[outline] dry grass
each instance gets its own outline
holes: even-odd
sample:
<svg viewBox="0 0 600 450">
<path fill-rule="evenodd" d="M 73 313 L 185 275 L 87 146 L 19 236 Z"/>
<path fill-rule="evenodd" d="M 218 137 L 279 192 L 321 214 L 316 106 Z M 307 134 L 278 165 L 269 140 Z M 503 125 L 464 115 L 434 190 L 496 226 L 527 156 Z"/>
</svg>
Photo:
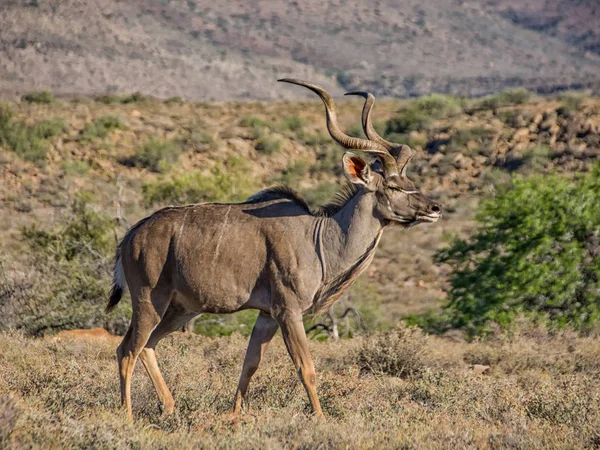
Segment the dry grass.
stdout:
<svg viewBox="0 0 600 450">
<path fill-rule="evenodd" d="M 320 422 L 308 415 L 309 405 L 278 336 L 249 390 L 250 407 L 238 423 L 228 414 L 247 342 L 237 334 L 223 339 L 179 334 L 166 338 L 158 350 L 160 365 L 177 402 L 175 414 L 162 419 L 152 386 L 140 365 L 134 374 L 133 391 L 134 423 L 128 423 L 118 405 L 118 384 L 113 344 L 34 340 L 12 333 L 0 334 L 0 441 L 4 447 L 117 448 L 505 448 L 594 448 L 600 441 L 600 401 L 598 340 L 566 334 L 553 336 L 544 330 L 527 327 L 516 336 L 501 335 L 473 344 L 452 342 L 403 329 L 392 339 L 385 335 L 336 342 L 310 343 L 318 370 L 318 390 L 327 419 Z M 397 349 L 417 370 L 401 372 L 402 379 L 379 370 L 377 375 L 361 370 L 361 354 L 375 355 L 382 366 L 398 360 Z M 491 375 L 475 376 L 468 366 L 475 361 L 491 363 Z"/>
</svg>

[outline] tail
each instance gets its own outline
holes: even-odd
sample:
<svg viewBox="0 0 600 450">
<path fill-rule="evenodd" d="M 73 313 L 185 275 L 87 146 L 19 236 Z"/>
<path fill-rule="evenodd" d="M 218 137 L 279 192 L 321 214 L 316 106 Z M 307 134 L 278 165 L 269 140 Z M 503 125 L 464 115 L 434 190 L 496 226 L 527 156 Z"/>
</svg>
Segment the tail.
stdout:
<svg viewBox="0 0 600 450">
<path fill-rule="evenodd" d="M 107 313 L 111 312 L 120 301 L 124 292 L 127 287 L 127 285 L 123 268 L 121 254 L 121 246 L 119 246 L 116 253 L 114 269 L 113 282 L 109 301 L 105 309 L 106 314 Z"/>
</svg>

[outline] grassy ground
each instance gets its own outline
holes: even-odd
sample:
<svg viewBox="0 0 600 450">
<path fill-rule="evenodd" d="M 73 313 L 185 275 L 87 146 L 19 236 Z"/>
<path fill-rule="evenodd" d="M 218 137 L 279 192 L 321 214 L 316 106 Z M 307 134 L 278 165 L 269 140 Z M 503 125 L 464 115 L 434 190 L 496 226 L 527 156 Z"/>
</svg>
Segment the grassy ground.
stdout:
<svg viewBox="0 0 600 450">
<path fill-rule="evenodd" d="M 513 336 L 499 334 L 481 342 L 466 343 L 424 336 L 418 331 L 403 328 L 365 338 L 310 344 L 318 370 L 318 390 L 327 419 L 320 421 L 308 415 L 309 405 L 279 336 L 275 340 L 249 389 L 250 407 L 238 422 L 229 413 L 246 343 L 240 335 L 212 338 L 179 333 L 165 339 L 158 349 L 159 363 L 176 400 L 176 413 L 162 419 L 153 389 L 141 365 L 135 371 L 133 383 L 134 423 L 129 423 L 119 407 L 114 343 L 29 339 L 14 333 L 0 334 L 0 445 L 5 448 L 41 447 L 46 448 L 495 448 L 596 448 L 600 443 L 600 388 L 597 381 L 600 374 L 600 349 L 597 340 L 566 334 L 552 335 L 543 329 L 523 324 Z M 472 364 L 491 365 L 486 374 L 477 374 Z"/>
<path fill-rule="evenodd" d="M 228 414 L 247 342 L 240 334 L 218 338 L 177 334 L 166 339 L 158 348 L 159 362 L 177 402 L 175 415 L 163 420 L 149 380 L 139 367 L 134 376 L 134 423 L 128 423 L 119 407 L 114 344 L 54 341 L 52 330 L 110 325 L 102 311 L 107 296 L 114 242 L 129 225 L 164 204 L 210 200 L 236 200 L 267 185 L 284 182 L 300 190 L 314 203 L 324 202 L 343 183 L 339 169 L 342 151 L 326 138 L 322 105 L 317 102 L 277 103 L 216 103 L 162 102 L 138 96 L 103 99 L 10 104 L 11 115 L 0 104 L 0 384 L 0 447 L 62 448 L 315 448 L 598 448 L 600 444 L 600 349 L 597 338 L 551 333 L 524 323 L 512 335 L 498 333 L 483 341 L 464 343 L 458 332 L 435 338 L 401 328 L 387 334 L 373 330 L 394 327 L 400 316 L 439 307 L 446 295 L 449 267 L 434 265 L 432 256 L 451 236 L 471 233 L 473 212 L 480 199 L 517 174 L 586 171 L 600 156 L 600 100 L 572 94 L 553 99 L 532 98 L 523 90 L 478 100 L 468 100 L 436 96 L 410 102 L 382 101 L 376 106 L 377 127 L 395 141 L 408 142 L 419 152 L 409 174 L 425 192 L 445 204 L 445 216 L 438 224 L 386 232 L 371 267 L 352 288 L 346 303 L 361 307 L 371 331 L 353 339 L 310 343 L 316 362 L 320 396 L 327 419 L 315 422 L 280 338 L 276 340 L 250 388 L 250 410 L 237 422 Z M 83 200 L 106 227 L 94 247 L 88 221 L 71 220 L 73 199 Z M 358 135 L 361 102 L 340 102 L 340 117 L 343 128 Z M 227 332 L 249 330 L 247 316 L 225 326 Z M 113 330 L 124 330 L 129 302 L 123 301 L 119 323 L 109 323 Z M 61 243 L 52 252 L 40 246 L 43 241 Z M 25 226 L 38 240 L 37 248 L 22 230 Z M 491 366 L 483 375 L 476 374 L 478 364 Z M 35 340 L 25 334 L 48 335 Z M 80 255 L 68 260 L 72 250 Z"/>
</svg>

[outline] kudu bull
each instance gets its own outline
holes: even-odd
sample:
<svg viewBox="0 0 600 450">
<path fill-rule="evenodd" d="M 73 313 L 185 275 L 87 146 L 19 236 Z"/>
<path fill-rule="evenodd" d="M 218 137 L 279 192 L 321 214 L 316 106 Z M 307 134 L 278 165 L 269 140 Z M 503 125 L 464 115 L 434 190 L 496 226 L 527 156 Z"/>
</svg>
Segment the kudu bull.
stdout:
<svg viewBox="0 0 600 450">
<path fill-rule="evenodd" d="M 256 309 L 260 311 L 252 332 L 235 396 L 233 412 L 239 414 L 251 379 L 262 359 L 266 346 L 280 327 L 285 344 L 306 391 L 314 414 L 321 416 L 322 412 L 316 390 L 316 376 L 302 320 L 303 314 L 323 311 L 330 307 L 370 263 L 384 229 L 392 225 L 407 227 L 424 222 L 436 222 L 441 215 L 441 206 L 424 196 L 407 177 L 407 167 L 413 156 L 410 147 L 389 142 L 375 133 L 370 116 L 374 100 L 371 94 L 360 92 L 349 93 L 366 97 L 361 123 L 368 139 L 350 137 L 339 130 L 333 98 L 320 86 L 291 78 L 282 81 L 306 87 L 319 95 L 325 105 L 328 131 L 334 140 L 346 149 L 355 149 L 374 155 L 375 161 L 370 164 L 356 154 L 348 152 L 343 155 L 343 168 L 350 185 L 335 201 L 317 210 L 311 210 L 299 195 L 287 188 L 266 189 L 237 204 L 196 204 L 162 209 L 134 225 L 123 238 L 117 250 L 113 286 L 107 312 L 117 304 L 126 288 L 130 289 L 133 313 L 130 326 L 117 350 L 122 400 L 131 418 L 131 379 L 136 359 L 140 357 L 153 383 L 166 415 L 174 410 L 174 400 L 159 370 L 154 349 L 160 340 L 200 313 L 231 313 L 246 309 Z"/>
</svg>

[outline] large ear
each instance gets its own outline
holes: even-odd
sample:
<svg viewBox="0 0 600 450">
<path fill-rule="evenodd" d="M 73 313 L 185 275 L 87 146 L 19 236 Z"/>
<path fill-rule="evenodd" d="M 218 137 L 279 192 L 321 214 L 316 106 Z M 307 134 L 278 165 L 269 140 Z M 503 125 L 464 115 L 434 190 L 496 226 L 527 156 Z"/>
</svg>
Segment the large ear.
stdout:
<svg viewBox="0 0 600 450">
<path fill-rule="evenodd" d="M 350 152 L 346 152 L 343 157 L 343 163 L 344 173 L 347 179 L 354 184 L 368 185 L 372 181 L 373 177 L 370 169 L 366 161 L 357 155 Z"/>
</svg>

